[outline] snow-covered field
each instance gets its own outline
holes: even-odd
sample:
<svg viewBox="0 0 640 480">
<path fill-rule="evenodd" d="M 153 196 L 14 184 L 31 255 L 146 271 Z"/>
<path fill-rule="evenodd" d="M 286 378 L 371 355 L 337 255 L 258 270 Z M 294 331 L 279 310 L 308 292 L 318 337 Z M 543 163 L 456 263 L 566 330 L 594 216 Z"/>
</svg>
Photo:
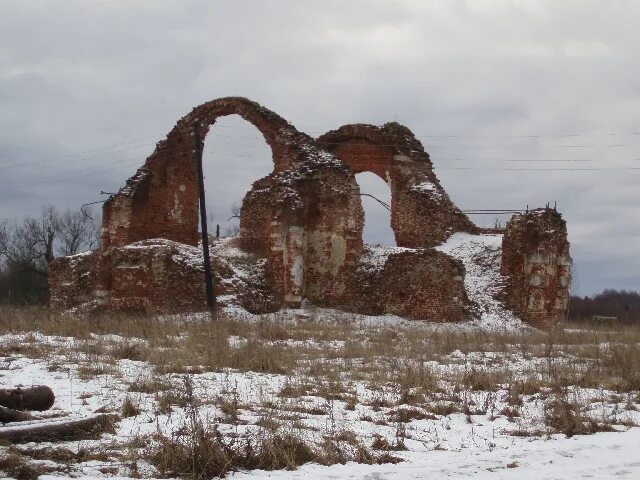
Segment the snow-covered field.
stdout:
<svg viewBox="0 0 640 480">
<path fill-rule="evenodd" d="M 326 456 L 328 442 L 341 453 L 336 458 L 347 463 L 331 465 L 307 463 L 294 470 L 246 470 L 229 473 L 232 478 L 511 478 L 515 479 L 640 478 L 639 430 L 640 331 L 600 332 L 577 328 L 547 334 L 523 328 L 489 329 L 490 324 L 447 325 L 408 321 L 393 317 L 368 317 L 308 306 L 302 310 L 260 316 L 231 312 L 214 323 L 205 314 L 156 318 L 49 319 L 39 312 L 2 311 L 0 321 L 4 335 L 0 336 L 0 386 L 44 384 L 56 391 L 55 408 L 35 416 L 85 416 L 97 411 L 115 413 L 119 417 L 113 428 L 91 439 L 3 446 L 0 455 L 36 469 L 32 474 L 53 477 L 155 477 L 194 474 L 192 470 L 175 472 L 158 463 L 158 446 L 164 441 L 188 445 L 193 439 L 193 418 L 208 431 L 217 428 L 225 441 L 240 446 L 279 436 L 293 436 Z M 391 457 L 400 463 L 374 463 Z"/>
<path fill-rule="evenodd" d="M 542 480 L 587 479 L 640 479 L 640 459 L 637 454 L 640 443 L 640 428 L 633 428 L 623 433 L 599 433 L 593 436 L 566 438 L 556 436 L 549 438 L 530 440 L 518 439 L 507 445 L 492 449 L 479 449 L 471 445 L 461 450 L 448 450 L 413 452 L 407 455 L 407 462 L 396 465 L 385 465 L 365 466 L 359 464 L 337 465 L 328 467 L 305 465 L 295 472 L 272 472 L 256 471 L 245 474 L 238 474 L 232 477 L 245 480 L 271 478 L 278 479 L 319 478 L 377 480 L 388 479 L 469 479 L 480 480 L 487 479 Z"/>
</svg>

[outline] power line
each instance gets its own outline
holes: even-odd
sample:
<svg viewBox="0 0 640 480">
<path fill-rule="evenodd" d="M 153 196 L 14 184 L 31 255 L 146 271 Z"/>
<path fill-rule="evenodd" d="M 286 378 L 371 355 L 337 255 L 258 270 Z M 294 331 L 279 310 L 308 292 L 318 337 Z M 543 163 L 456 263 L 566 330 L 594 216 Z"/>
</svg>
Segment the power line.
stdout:
<svg viewBox="0 0 640 480">
<path fill-rule="evenodd" d="M 574 167 L 535 168 L 527 167 L 512 167 L 443 166 L 432 168 L 436 170 L 461 170 L 510 171 L 599 171 L 615 170 L 626 171 L 640 170 L 640 167 L 616 167 L 612 166 L 604 167 L 588 167 L 584 168 Z M 110 168 L 116 164 L 121 164 L 135 159 L 135 163 L 142 165 L 144 160 L 137 157 L 132 157 L 125 159 L 102 165 L 87 165 L 87 168 L 67 174 L 50 177 L 44 177 L 37 181 L 21 185 L 8 185 L 4 188 L 0 188 L 0 192 L 12 188 L 21 188 L 28 185 L 39 185 L 81 176 L 101 170 Z M 145 138 L 96 148 L 84 152 L 103 151 L 92 156 L 83 156 L 77 159 L 71 159 L 67 162 L 58 162 L 59 166 L 69 165 L 85 161 L 89 158 L 93 158 L 103 155 L 120 153 L 148 146 L 154 145 L 154 143 L 134 145 Z M 596 160 L 580 159 L 499 159 L 481 158 L 475 159 L 435 157 L 436 161 L 503 162 L 592 162 Z M 247 154 L 237 153 L 230 156 L 226 156 L 222 158 L 232 158 L 240 157 L 257 159 L 261 160 L 265 157 Z M 109 152 L 108 150 L 129 144 L 130 147 Z M 373 154 L 359 154 L 360 157 L 365 156 L 373 158 L 380 156 Z M 14 164 L 14 166 L 28 165 L 28 161 Z M 631 135 L 631 132 L 610 135 Z M 388 144 L 383 146 L 405 146 L 396 144 Z M 240 144 L 239 146 L 250 147 L 255 145 Z M 266 143 L 259 148 L 269 149 Z M 353 145 L 375 145 L 377 144 L 350 144 Z M 592 146 L 581 145 L 581 147 L 592 148 Z M 628 161 L 636 161 L 640 160 L 636 158 Z M 144 137 L 148 139 L 157 137 Z M 215 126 L 215 128 L 227 126 Z M 531 136 L 535 139 L 539 136 Z M 228 143 L 224 145 L 235 145 Z M 176 156 L 172 155 L 168 158 Z"/>
<path fill-rule="evenodd" d="M 364 196 L 372 198 L 390 212 L 392 211 L 390 205 L 383 201 L 379 199 L 373 195 L 365 193 L 360 193 L 360 196 Z"/>
<path fill-rule="evenodd" d="M 507 149 L 526 148 L 522 145 L 494 145 L 462 144 L 448 145 L 440 144 L 421 144 L 423 148 L 466 148 L 489 149 Z M 546 145 L 542 148 L 592 149 L 599 148 L 610 148 L 631 147 L 637 145 L 625 144 L 607 144 L 597 145 L 575 144 L 565 144 L 561 145 Z M 342 141 L 334 142 L 319 141 L 318 144 L 322 146 L 325 145 L 359 146 L 380 147 L 406 147 L 406 144 L 390 143 L 383 144 L 379 143 L 369 142 L 353 143 L 355 142 L 346 143 Z M 249 139 L 258 141 L 265 140 L 260 137 L 250 137 L 227 135 L 219 135 L 212 133 L 214 137 L 240 139 Z M 227 145 L 249 148 L 264 148 L 264 145 L 259 145 L 243 143 L 227 143 Z"/>
<path fill-rule="evenodd" d="M 46 162 L 50 162 L 79 155 L 77 159 L 67 163 L 68 164 L 80 162 L 84 159 L 111 153 L 116 153 L 142 147 L 154 145 L 154 143 L 147 143 L 112 152 L 109 151 L 118 147 L 132 145 L 151 138 L 158 139 L 164 138 L 165 134 L 144 137 L 98 147 L 81 152 L 73 153 L 31 161 L 23 161 L 3 166 L 6 168 L 10 168 Z M 418 138 L 509 138 L 534 139 L 557 138 L 569 138 L 573 137 L 584 138 L 599 136 L 638 136 L 640 132 L 612 132 L 605 134 L 583 134 L 535 135 L 454 135 L 449 134 L 437 135 L 414 135 Z M 426 144 L 423 148 L 466 148 L 489 149 L 501 149 L 524 148 L 518 145 L 484 145 L 464 144 L 446 145 Z M 214 125 L 210 133 L 215 137 L 264 141 L 264 137 L 260 135 L 251 136 L 239 135 L 227 135 L 215 132 L 219 129 L 235 129 L 244 127 L 225 125 Z M 545 145 L 544 148 L 590 149 L 597 148 L 616 148 L 633 146 L 626 144 L 589 145 L 580 144 L 570 144 L 566 145 Z M 230 146 L 239 146 L 247 148 L 268 148 L 267 144 L 261 145 L 255 145 L 244 143 L 235 144 L 231 143 L 225 143 Z M 377 146 L 398 147 L 406 146 L 401 144 L 377 144 Z M 349 144 L 359 146 L 375 145 L 371 143 Z M 327 145 L 336 144 L 342 144 L 342 142 L 322 142 Z M 87 157 L 87 153 L 100 152 L 94 155 Z"/>
<path fill-rule="evenodd" d="M 96 158 L 104 155 L 108 155 L 126 152 L 140 148 L 156 145 L 156 142 L 131 146 L 128 148 L 117 150 L 100 152 L 92 155 L 84 155 L 84 154 L 77 158 L 72 158 L 67 161 L 57 162 L 57 165 L 67 165 L 76 164 L 91 158 Z M 15 162 L 14 164 L 4 165 L 3 168 L 7 168 L 20 167 L 40 164 L 45 162 L 49 163 L 56 159 L 55 158 L 42 161 L 42 159 L 30 161 Z"/>
<path fill-rule="evenodd" d="M 33 181 L 26 183 L 14 185 L 16 184 L 0 186 L 0 193 L 13 189 L 19 189 L 27 186 L 48 184 L 70 179 L 81 177 L 87 174 L 94 174 L 103 170 L 110 170 L 116 164 L 123 166 L 141 165 L 141 161 L 137 156 L 134 162 L 131 162 L 132 158 L 128 158 L 121 161 L 117 161 L 102 165 L 94 166 L 91 168 L 77 170 L 73 172 L 49 177 L 37 178 Z"/>
<path fill-rule="evenodd" d="M 640 132 L 616 132 L 605 134 L 575 134 L 553 135 L 453 135 L 449 134 L 443 135 L 414 135 L 418 138 L 518 138 L 529 139 L 562 138 L 571 137 L 586 138 L 605 135 L 610 136 L 638 136 Z M 47 159 L 47 162 L 78 155 L 84 158 L 86 154 L 102 150 L 106 154 L 111 149 L 136 143 L 152 138 L 160 139 L 166 136 L 162 134 L 143 137 L 122 142 L 98 147 L 80 152 L 61 155 Z M 522 148 L 518 145 L 480 145 L 470 144 L 442 145 L 426 144 L 423 148 L 475 148 L 490 149 L 513 148 Z M 221 128 L 234 129 L 243 127 L 227 125 L 214 125 L 211 134 L 215 137 L 254 140 L 265 140 L 260 133 L 254 136 L 236 135 L 226 135 L 215 132 Z M 546 148 L 616 148 L 633 146 L 626 144 L 588 145 L 547 145 Z M 12 165 L 4 165 L 8 167 L 31 164 L 36 162 L 20 162 Z M 405 146 L 401 144 L 378 144 L 378 146 L 387 146 L 392 147 Z M 343 142 L 321 142 L 326 145 L 341 144 Z M 154 144 L 150 143 L 131 147 L 138 148 Z M 350 145 L 373 145 L 370 143 L 352 144 Z M 241 143 L 236 146 L 249 146 Z M 230 143 L 227 145 L 235 145 Z"/>
<path fill-rule="evenodd" d="M 593 167 L 500 167 L 475 166 L 434 166 L 429 170 L 441 171 L 445 170 L 468 171 L 511 171 L 543 172 L 564 171 L 635 171 L 640 170 L 640 167 L 621 166 Z M 131 165 L 143 165 L 145 158 L 135 157 L 131 157 L 117 161 L 114 161 L 107 164 L 87 166 L 87 168 L 82 169 L 69 173 L 56 175 L 49 177 L 44 177 L 24 184 L 0 186 L 0 192 L 15 188 L 21 188 L 26 186 L 46 184 L 78 177 L 104 170 L 109 170 L 114 165 L 130 166 Z M 218 156 L 215 158 L 223 158 L 229 160 L 235 159 L 238 155 L 232 155 L 230 156 Z M 182 151 L 176 154 L 165 156 L 164 158 L 174 158 L 185 154 Z M 243 157 L 264 160 L 264 157 L 257 156 L 243 155 Z M 509 161 L 507 158 L 503 161 Z"/>
<path fill-rule="evenodd" d="M 437 134 L 413 134 L 417 138 L 519 138 L 526 139 L 549 138 L 593 137 L 618 136 L 640 136 L 640 131 L 620 131 L 622 132 L 579 133 L 543 134 L 453 134 L 449 133 Z M 321 135 L 338 129 L 333 127 L 326 130 L 300 130 L 304 133 L 311 134 L 311 133 Z M 243 127 L 232 125 L 220 125 L 216 123 L 213 128 L 218 129 L 234 129 Z M 298 124 L 309 127 L 311 124 Z M 311 128 L 316 128 L 316 124 Z"/>
</svg>

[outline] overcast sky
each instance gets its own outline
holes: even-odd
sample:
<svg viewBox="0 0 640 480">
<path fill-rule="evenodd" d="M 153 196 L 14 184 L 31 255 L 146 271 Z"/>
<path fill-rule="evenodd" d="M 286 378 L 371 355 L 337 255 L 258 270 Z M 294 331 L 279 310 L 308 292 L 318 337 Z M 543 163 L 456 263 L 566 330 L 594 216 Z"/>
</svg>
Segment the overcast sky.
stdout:
<svg viewBox="0 0 640 480">
<path fill-rule="evenodd" d="M 568 222 L 577 292 L 586 295 L 607 288 L 640 289 L 640 55 L 640 1 L 539 0 L 343 1 L 266 0 L 246 1 L 129 0 L 0 0 L 0 217 L 17 217 L 51 203 L 65 207 L 101 199 L 99 191 L 115 192 L 152 151 L 154 146 L 191 107 L 219 96 L 246 95 L 279 113 L 300 129 L 315 136 L 346 123 L 402 122 L 414 131 L 432 157 L 439 178 L 455 202 L 463 208 L 525 208 L 556 202 Z M 233 117 L 220 121 L 206 140 L 207 199 L 224 230 L 232 202 L 239 202 L 252 181 L 271 172 L 270 152 L 254 128 Z M 380 206 L 365 200 L 367 241 L 390 241 L 388 216 Z M 363 175 L 361 189 L 384 198 L 390 195 L 383 181 Z M 479 217 L 478 224 L 493 224 L 494 218 Z"/>
</svg>

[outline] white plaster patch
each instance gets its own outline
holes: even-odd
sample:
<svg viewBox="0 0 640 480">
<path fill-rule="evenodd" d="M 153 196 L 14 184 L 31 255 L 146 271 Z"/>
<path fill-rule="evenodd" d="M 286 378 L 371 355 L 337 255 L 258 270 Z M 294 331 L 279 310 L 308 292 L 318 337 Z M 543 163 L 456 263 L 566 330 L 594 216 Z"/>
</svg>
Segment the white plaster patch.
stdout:
<svg viewBox="0 0 640 480">
<path fill-rule="evenodd" d="M 173 208 L 169 212 L 169 217 L 175 220 L 179 223 L 182 223 L 182 207 L 178 193 L 179 192 L 175 192 L 174 197 Z"/>
<path fill-rule="evenodd" d="M 291 279 L 294 285 L 299 288 L 302 288 L 303 276 L 303 270 L 304 264 L 303 260 L 301 256 L 296 256 L 292 265 L 291 266 L 290 271 L 291 275 Z"/>
</svg>

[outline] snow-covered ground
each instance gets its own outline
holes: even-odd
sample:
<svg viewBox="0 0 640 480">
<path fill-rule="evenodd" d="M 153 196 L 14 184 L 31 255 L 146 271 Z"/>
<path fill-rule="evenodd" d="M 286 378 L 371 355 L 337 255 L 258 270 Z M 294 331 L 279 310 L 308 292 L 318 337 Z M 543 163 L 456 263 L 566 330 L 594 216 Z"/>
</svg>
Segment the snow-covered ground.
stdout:
<svg viewBox="0 0 640 480">
<path fill-rule="evenodd" d="M 500 266 L 502 247 L 502 234 L 488 234 L 474 235 L 466 233 L 455 233 L 443 244 L 435 248 L 462 261 L 465 267 L 466 273 L 464 281 L 468 296 L 480 309 L 480 317 L 472 323 L 484 329 L 497 330 L 526 328 L 525 324 L 503 305 L 496 297 L 504 286 L 504 280 L 500 273 Z"/>
<path fill-rule="evenodd" d="M 259 282 L 263 261 L 236 248 L 232 240 L 215 241 L 211 248 L 223 274 L 218 280 L 229 292 L 222 301 L 224 318 L 212 324 L 208 312 L 116 321 L 73 317 L 53 325 L 46 314 L 30 327 L 0 317 L 9 326 L 0 337 L 0 386 L 49 385 L 57 396 L 52 410 L 34 415 L 39 420 L 51 417 L 82 418 L 101 411 L 119 415 L 114 430 L 91 440 L 0 446 L 0 471 L 4 455 L 17 455 L 46 474 L 41 478 L 154 477 L 164 473 L 148 453 L 165 439 L 182 440 L 196 416 L 207 429 L 216 428 L 225 440 L 241 446 L 269 435 L 294 435 L 317 452 L 329 440 L 350 458 L 367 458 L 350 454 L 362 447 L 373 458 L 396 457 L 401 463 L 366 464 L 350 462 L 328 466 L 308 462 L 295 471 L 235 471 L 230 478 L 243 479 L 265 478 L 404 479 L 434 478 L 575 479 L 640 478 L 640 427 L 640 380 L 633 373 L 640 364 L 640 331 L 603 333 L 575 328 L 551 335 L 529 328 L 495 299 L 505 283 L 500 274 L 501 235 L 457 233 L 437 249 L 463 262 L 466 272 L 465 287 L 478 315 L 468 322 L 449 324 L 407 320 L 393 315 L 367 316 L 304 304 L 302 308 L 257 316 L 244 310 L 236 292 L 251 289 L 251 298 L 267 295 Z M 388 256 L 406 250 L 398 247 L 367 246 L 362 261 L 364 268 L 383 269 Z M 175 258 L 196 266 L 201 263 L 199 250 L 186 246 Z M 61 461 L 60 448 L 75 455 L 73 460 Z"/>
<path fill-rule="evenodd" d="M 86 460 L 62 467 L 48 459 L 34 462 L 61 469 L 50 476 L 94 477 L 134 475 L 155 476 L 159 474 L 132 445 L 132 440 L 153 439 L 158 433 L 170 436 L 184 427 L 188 411 L 174 397 L 181 395 L 186 377 L 192 382 L 195 397 L 199 399 L 198 412 L 206 424 L 215 425 L 229 438 L 254 438 L 263 432 L 265 419 L 276 422 L 280 431 L 295 431 L 314 445 L 325 439 L 352 435 L 371 450 L 377 437 L 404 444 L 406 450 L 388 452 L 404 461 L 397 464 L 367 465 L 352 463 L 329 466 L 308 464 L 295 471 L 266 471 L 235 472 L 231 478 L 350 478 L 375 479 L 444 478 L 508 478 L 517 479 L 640 478 L 640 429 L 632 426 L 640 420 L 638 392 L 568 386 L 567 398 L 580 404 L 584 414 L 600 424 L 611 424 L 616 432 L 566 438 L 545 423 L 546 409 L 556 394 L 544 378 L 563 366 L 579 369 L 591 362 L 592 351 L 573 343 L 582 333 L 577 329 L 552 358 L 544 354 L 544 340 L 536 332 L 513 330 L 489 334 L 476 325 L 466 327 L 405 321 L 396 317 L 367 317 L 308 306 L 303 311 L 292 310 L 270 315 L 244 315 L 236 309 L 233 331 L 225 340 L 231 350 L 248 356 L 258 344 L 273 349 L 276 366 L 238 362 L 237 367 L 197 365 L 172 367 L 185 348 L 203 348 L 189 339 L 191 329 L 203 323 L 203 315 L 175 316 L 154 320 L 179 333 L 160 337 L 139 338 L 104 332 L 77 337 L 27 332 L 0 335 L 0 386 L 44 384 L 56 391 L 55 408 L 38 416 L 67 415 L 83 417 L 97 410 L 120 413 L 127 398 L 140 412 L 117 421 L 115 433 L 105 433 L 99 439 L 19 446 L 38 450 L 64 447 L 75 452 L 94 449 L 106 453 L 106 458 Z M 542 386 L 513 399 L 510 392 L 517 379 L 539 378 Z M 475 373 L 486 375 L 489 380 L 472 380 Z M 425 351 L 411 355 L 419 345 Z M 229 405 L 236 405 L 237 411 L 229 413 Z"/>
<path fill-rule="evenodd" d="M 537 439 L 513 439 L 512 444 L 490 449 L 480 449 L 470 445 L 466 448 L 452 451 L 438 450 L 423 452 L 413 452 L 408 456 L 408 461 L 397 465 L 363 465 L 354 463 L 324 467 L 316 465 L 304 465 L 294 472 L 284 471 L 273 472 L 255 471 L 232 475 L 234 479 L 242 480 L 272 478 L 277 479 L 346 479 L 379 480 L 456 479 L 492 480 L 499 479 L 526 480 L 560 480 L 583 479 L 601 480 L 620 479 L 637 480 L 640 476 L 640 458 L 637 453 L 640 446 L 640 428 L 633 428 L 623 433 L 599 433 L 595 435 L 568 438 L 558 437 Z"/>
</svg>

